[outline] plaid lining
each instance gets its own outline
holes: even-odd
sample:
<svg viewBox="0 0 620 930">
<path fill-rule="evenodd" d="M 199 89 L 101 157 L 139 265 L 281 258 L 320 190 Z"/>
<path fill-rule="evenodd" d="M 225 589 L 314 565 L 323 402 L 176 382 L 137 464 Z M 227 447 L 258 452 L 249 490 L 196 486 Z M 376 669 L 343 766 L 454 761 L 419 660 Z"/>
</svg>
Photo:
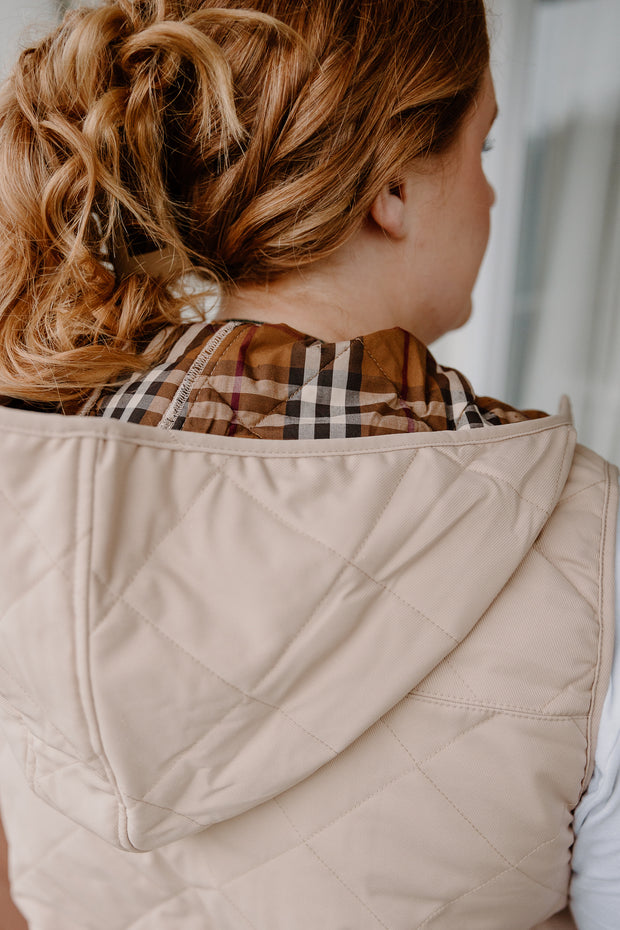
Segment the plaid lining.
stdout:
<svg viewBox="0 0 620 930">
<path fill-rule="evenodd" d="M 490 398 L 476 397 L 468 381 L 455 370 L 439 367 L 430 353 L 415 337 L 397 328 L 338 343 L 326 343 L 285 326 L 236 320 L 225 323 L 197 323 L 185 326 L 159 365 L 91 398 L 80 413 L 114 418 L 163 428 L 249 438 L 273 439 L 348 438 L 404 432 L 470 429 L 546 416 L 538 411 L 520 411 Z M 171 330 L 164 337 L 170 343 Z"/>
</svg>

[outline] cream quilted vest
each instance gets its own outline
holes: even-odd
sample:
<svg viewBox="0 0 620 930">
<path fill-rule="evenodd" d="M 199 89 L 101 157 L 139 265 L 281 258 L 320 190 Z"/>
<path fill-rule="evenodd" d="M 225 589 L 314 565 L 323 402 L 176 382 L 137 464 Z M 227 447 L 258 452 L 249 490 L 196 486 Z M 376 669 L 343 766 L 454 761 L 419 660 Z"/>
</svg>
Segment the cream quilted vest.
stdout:
<svg viewBox="0 0 620 930">
<path fill-rule="evenodd" d="M 0 408 L 0 711 L 6 742 L 0 752 L 0 799 L 10 847 L 14 897 L 34 930 L 527 930 L 565 908 L 570 871 L 571 814 L 591 776 L 597 726 L 610 672 L 613 631 L 613 558 L 617 479 L 615 470 L 575 444 L 567 416 L 479 429 L 340 441 L 249 441 L 166 431 L 109 420 L 62 417 Z"/>
</svg>

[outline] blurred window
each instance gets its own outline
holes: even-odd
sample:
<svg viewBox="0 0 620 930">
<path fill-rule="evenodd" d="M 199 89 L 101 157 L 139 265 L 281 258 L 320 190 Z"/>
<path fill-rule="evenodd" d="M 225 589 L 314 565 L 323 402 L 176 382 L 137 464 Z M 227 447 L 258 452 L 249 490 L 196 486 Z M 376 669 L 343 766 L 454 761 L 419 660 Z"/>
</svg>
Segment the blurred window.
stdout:
<svg viewBox="0 0 620 930">
<path fill-rule="evenodd" d="M 513 307 L 506 396 L 517 405 L 555 409 L 559 393 L 570 394 L 581 441 L 620 463 L 620 2 L 616 0 L 538 0 L 533 17 L 532 73 L 527 110 L 527 148 L 524 192 Z"/>
</svg>

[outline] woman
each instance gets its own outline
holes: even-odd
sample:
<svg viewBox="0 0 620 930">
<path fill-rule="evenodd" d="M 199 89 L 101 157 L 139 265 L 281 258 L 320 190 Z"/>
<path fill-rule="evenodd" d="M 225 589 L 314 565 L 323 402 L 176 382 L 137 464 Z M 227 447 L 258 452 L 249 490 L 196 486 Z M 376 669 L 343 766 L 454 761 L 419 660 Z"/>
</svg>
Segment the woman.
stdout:
<svg viewBox="0 0 620 930">
<path fill-rule="evenodd" d="M 568 414 L 549 417 L 476 396 L 462 375 L 436 366 L 425 345 L 469 316 L 471 290 L 485 249 L 493 198 L 480 161 L 496 111 L 483 3 L 478 0 L 229 0 L 119 0 L 68 15 L 56 34 L 24 53 L 4 91 L 0 120 L 3 303 L 0 324 L 2 538 L 6 540 L 2 582 L 2 813 L 11 851 L 13 895 L 32 928 L 244 928 L 568 928 L 574 808 L 580 825 L 577 850 L 602 848 L 591 825 L 609 795 L 588 789 L 611 670 L 614 638 L 613 573 L 617 472 L 590 452 L 576 449 Z M 574 863 L 572 903 L 580 928 L 604 925 Z M 216 285 L 219 318 L 208 324 L 198 314 Z M 191 293 L 189 270 L 203 290 Z"/>
</svg>

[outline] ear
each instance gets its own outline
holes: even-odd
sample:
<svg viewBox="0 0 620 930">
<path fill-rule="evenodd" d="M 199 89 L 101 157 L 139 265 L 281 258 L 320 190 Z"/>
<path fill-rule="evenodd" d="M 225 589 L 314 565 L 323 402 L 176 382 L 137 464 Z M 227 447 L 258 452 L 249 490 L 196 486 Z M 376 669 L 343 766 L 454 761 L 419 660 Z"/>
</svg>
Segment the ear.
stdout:
<svg viewBox="0 0 620 930">
<path fill-rule="evenodd" d="M 386 184 L 381 190 L 373 202 L 370 209 L 370 215 L 374 221 L 389 237 L 399 240 L 406 237 L 406 215 L 404 193 L 404 184 Z"/>
</svg>

